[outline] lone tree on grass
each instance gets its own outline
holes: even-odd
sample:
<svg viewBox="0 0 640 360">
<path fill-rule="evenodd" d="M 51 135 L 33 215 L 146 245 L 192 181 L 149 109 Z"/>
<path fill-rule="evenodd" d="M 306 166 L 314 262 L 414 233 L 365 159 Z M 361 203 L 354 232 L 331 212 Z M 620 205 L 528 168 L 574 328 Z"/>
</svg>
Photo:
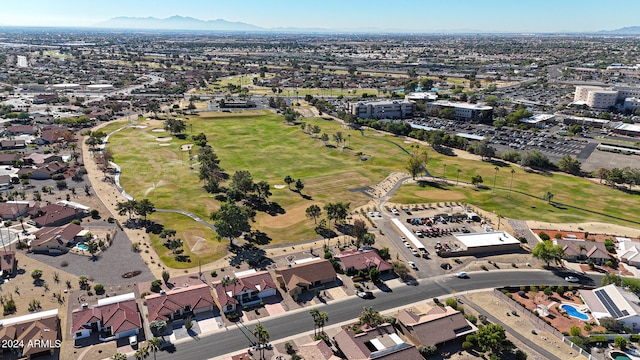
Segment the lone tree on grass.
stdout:
<svg viewBox="0 0 640 360">
<path fill-rule="evenodd" d="M 246 232 L 250 231 L 251 227 L 249 223 L 249 217 L 245 209 L 242 208 L 232 202 L 225 202 L 218 211 L 212 213 L 210 217 L 214 222 L 214 226 L 216 227 L 217 237 L 219 241 L 223 238 L 228 238 L 232 247 L 233 245 L 233 240 Z"/>
</svg>

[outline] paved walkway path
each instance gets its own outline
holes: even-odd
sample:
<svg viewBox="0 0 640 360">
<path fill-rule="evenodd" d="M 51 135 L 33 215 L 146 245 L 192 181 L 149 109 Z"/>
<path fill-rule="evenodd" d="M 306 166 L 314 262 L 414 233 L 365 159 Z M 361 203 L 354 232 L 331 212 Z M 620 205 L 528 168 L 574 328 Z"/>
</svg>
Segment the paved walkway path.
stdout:
<svg viewBox="0 0 640 360">
<path fill-rule="evenodd" d="M 513 336 L 527 346 L 535 351 L 542 356 L 547 359 L 554 359 L 561 360 L 561 359 L 545 349 L 540 347 L 525 336 L 520 334 L 518 330 L 512 328 L 501 321 L 487 312 L 482 308 L 464 296 L 459 296 L 464 298 L 464 304 L 469 306 L 479 313 L 485 315 L 492 323 L 501 325 L 505 330 L 509 334 Z"/>
</svg>

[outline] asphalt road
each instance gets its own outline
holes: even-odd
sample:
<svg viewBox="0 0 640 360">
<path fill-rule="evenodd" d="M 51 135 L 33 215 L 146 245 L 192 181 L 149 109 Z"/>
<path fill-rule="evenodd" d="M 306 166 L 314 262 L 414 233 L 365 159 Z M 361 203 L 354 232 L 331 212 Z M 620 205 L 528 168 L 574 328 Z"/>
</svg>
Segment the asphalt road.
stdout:
<svg viewBox="0 0 640 360">
<path fill-rule="evenodd" d="M 393 289 L 390 293 L 376 292 L 376 299 L 366 300 L 354 297 L 320 306 L 319 310 L 327 312 L 329 316 L 329 325 L 338 323 L 357 318 L 364 306 L 371 306 L 376 310 L 381 312 L 410 304 L 453 293 L 471 290 L 506 286 L 537 285 L 571 285 L 563 279 L 564 274 L 557 274 L 550 271 L 528 270 L 498 270 L 485 272 L 471 273 L 468 279 L 459 279 L 451 275 L 440 276 L 426 280 L 422 279 L 418 286 L 403 286 Z M 176 360 L 205 359 L 243 350 L 251 347 L 253 323 L 245 328 L 242 324 L 236 327 L 229 327 L 227 331 L 217 332 L 189 341 L 176 344 L 176 351 L 172 353 L 162 352 L 157 352 L 157 359 L 171 359 Z M 307 310 L 289 313 L 262 321 L 262 325 L 266 328 L 270 335 L 271 343 L 279 339 L 304 333 L 313 329 L 312 319 Z M 599 285 L 602 277 L 596 275 L 584 278 L 586 285 Z"/>
</svg>

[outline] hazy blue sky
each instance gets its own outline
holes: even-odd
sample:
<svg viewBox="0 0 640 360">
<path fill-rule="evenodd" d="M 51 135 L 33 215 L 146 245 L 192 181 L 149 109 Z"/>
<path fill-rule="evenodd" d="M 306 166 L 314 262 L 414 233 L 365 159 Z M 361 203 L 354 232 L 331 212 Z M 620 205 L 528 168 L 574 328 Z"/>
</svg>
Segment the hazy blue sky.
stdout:
<svg viewBox="0 0 640 360">
<path fill-rule="evenodd" d="M 21 26 L 89 26 L 116 16 L 154 17 L 163 18 L 175 15 L 189 16 L 205 20 L 221 19 L 248 23 L 267 28 L 282 27 L 341 29 L 373 28 L 412 31 L 470 30 L 508 32 L 571 32 L 607 30 L 628 26 L 640 25 L 640 0 L 536 0 L 532 1 L 516 0 L 457 0 L 452 1 L 414 0 L 391 1 L 373 0 L 223 0 L 8 0 L 0 0 L 0 25 Z"/>
</svg>

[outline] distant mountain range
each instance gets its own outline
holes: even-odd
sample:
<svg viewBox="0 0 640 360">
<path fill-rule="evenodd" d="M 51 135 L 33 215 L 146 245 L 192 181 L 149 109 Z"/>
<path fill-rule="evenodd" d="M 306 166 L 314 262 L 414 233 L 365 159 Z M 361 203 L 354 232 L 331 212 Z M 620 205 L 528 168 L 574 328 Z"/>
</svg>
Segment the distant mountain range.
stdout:
<svg viewBox="0 0 640 360">
<path fill-rule="evenodd" d="M 611 30 L 603 30 L 598 32 L 598 34 L 619 35 L 640 35 L 640 26 L 628 26 L 630 27 L 625 27 L 617 29 Z"/>
<path fill-rule="evenodd" d="M 178 16 L 176 15 L 164 19 L 152 17 L 128 17 L 124 16 L 112 18 L 94 25 L 93 27 L 114 29 L 165 30 L 206 31 L 247 32 L 271 32 L 294 33 L 332 33 L 339 32 L 362 33 L 418 33 L 421 31 L 414 31 L 403 29 L 383 29 L 370 27 L 364 28 L 338 29 L 316 28 L 300 28 L 288 27 L 266 28 L 243 22 L 233 22 L 222 19 L 210 20 L 203 20 L 191 17 Z M 640 26 L 631 26 L 612 30 L 603 30 L 595 32 L 584 32 L 606 35 L 640 35 Z M 452 34 L 457 33 L 487 33 L 487 31 L 467 29 L 427 31 L 423 33 L 437 33 L 441 34 L 446 33 Z"/>
<path fill-rule="evenodd" d="M 209 20 L 203 20 L 191 17 L 175 16 L 163 19 L 152 17 L 129 17 L 123 16 L 114 18 L 96 24 L 92 27 L 111 29 L 152 30 L 214 31 L 247 32 L 269 32 L 292 33 L 334 33 L 338 32 L 357 33 L 401 33 L 414 32 L 404 29 L 384 29 L 372 27 L 332 29 L 322 28 L 306 28 L 286 27 L 266 28 L 242 22 L 231 22 L 223 19 Z M 460 30 L 444 31 L 433 31 L 430 33 L 479 33 L 482 31 L 472 30 Z"/>
<path fill-rule="evenodd" d="M 161 30 L 178 30 L 211 31 L 267 31 L 269 30 L 254 25 L 241 22 L 232 22 L 222 19 L 210 20 L 206 21 L 190 17 L 176 16 L 163 19 L 152 17 L 117 17 L 94 25 L 94 27 L 105 28 L 134 29 Z"/>
</svg>

